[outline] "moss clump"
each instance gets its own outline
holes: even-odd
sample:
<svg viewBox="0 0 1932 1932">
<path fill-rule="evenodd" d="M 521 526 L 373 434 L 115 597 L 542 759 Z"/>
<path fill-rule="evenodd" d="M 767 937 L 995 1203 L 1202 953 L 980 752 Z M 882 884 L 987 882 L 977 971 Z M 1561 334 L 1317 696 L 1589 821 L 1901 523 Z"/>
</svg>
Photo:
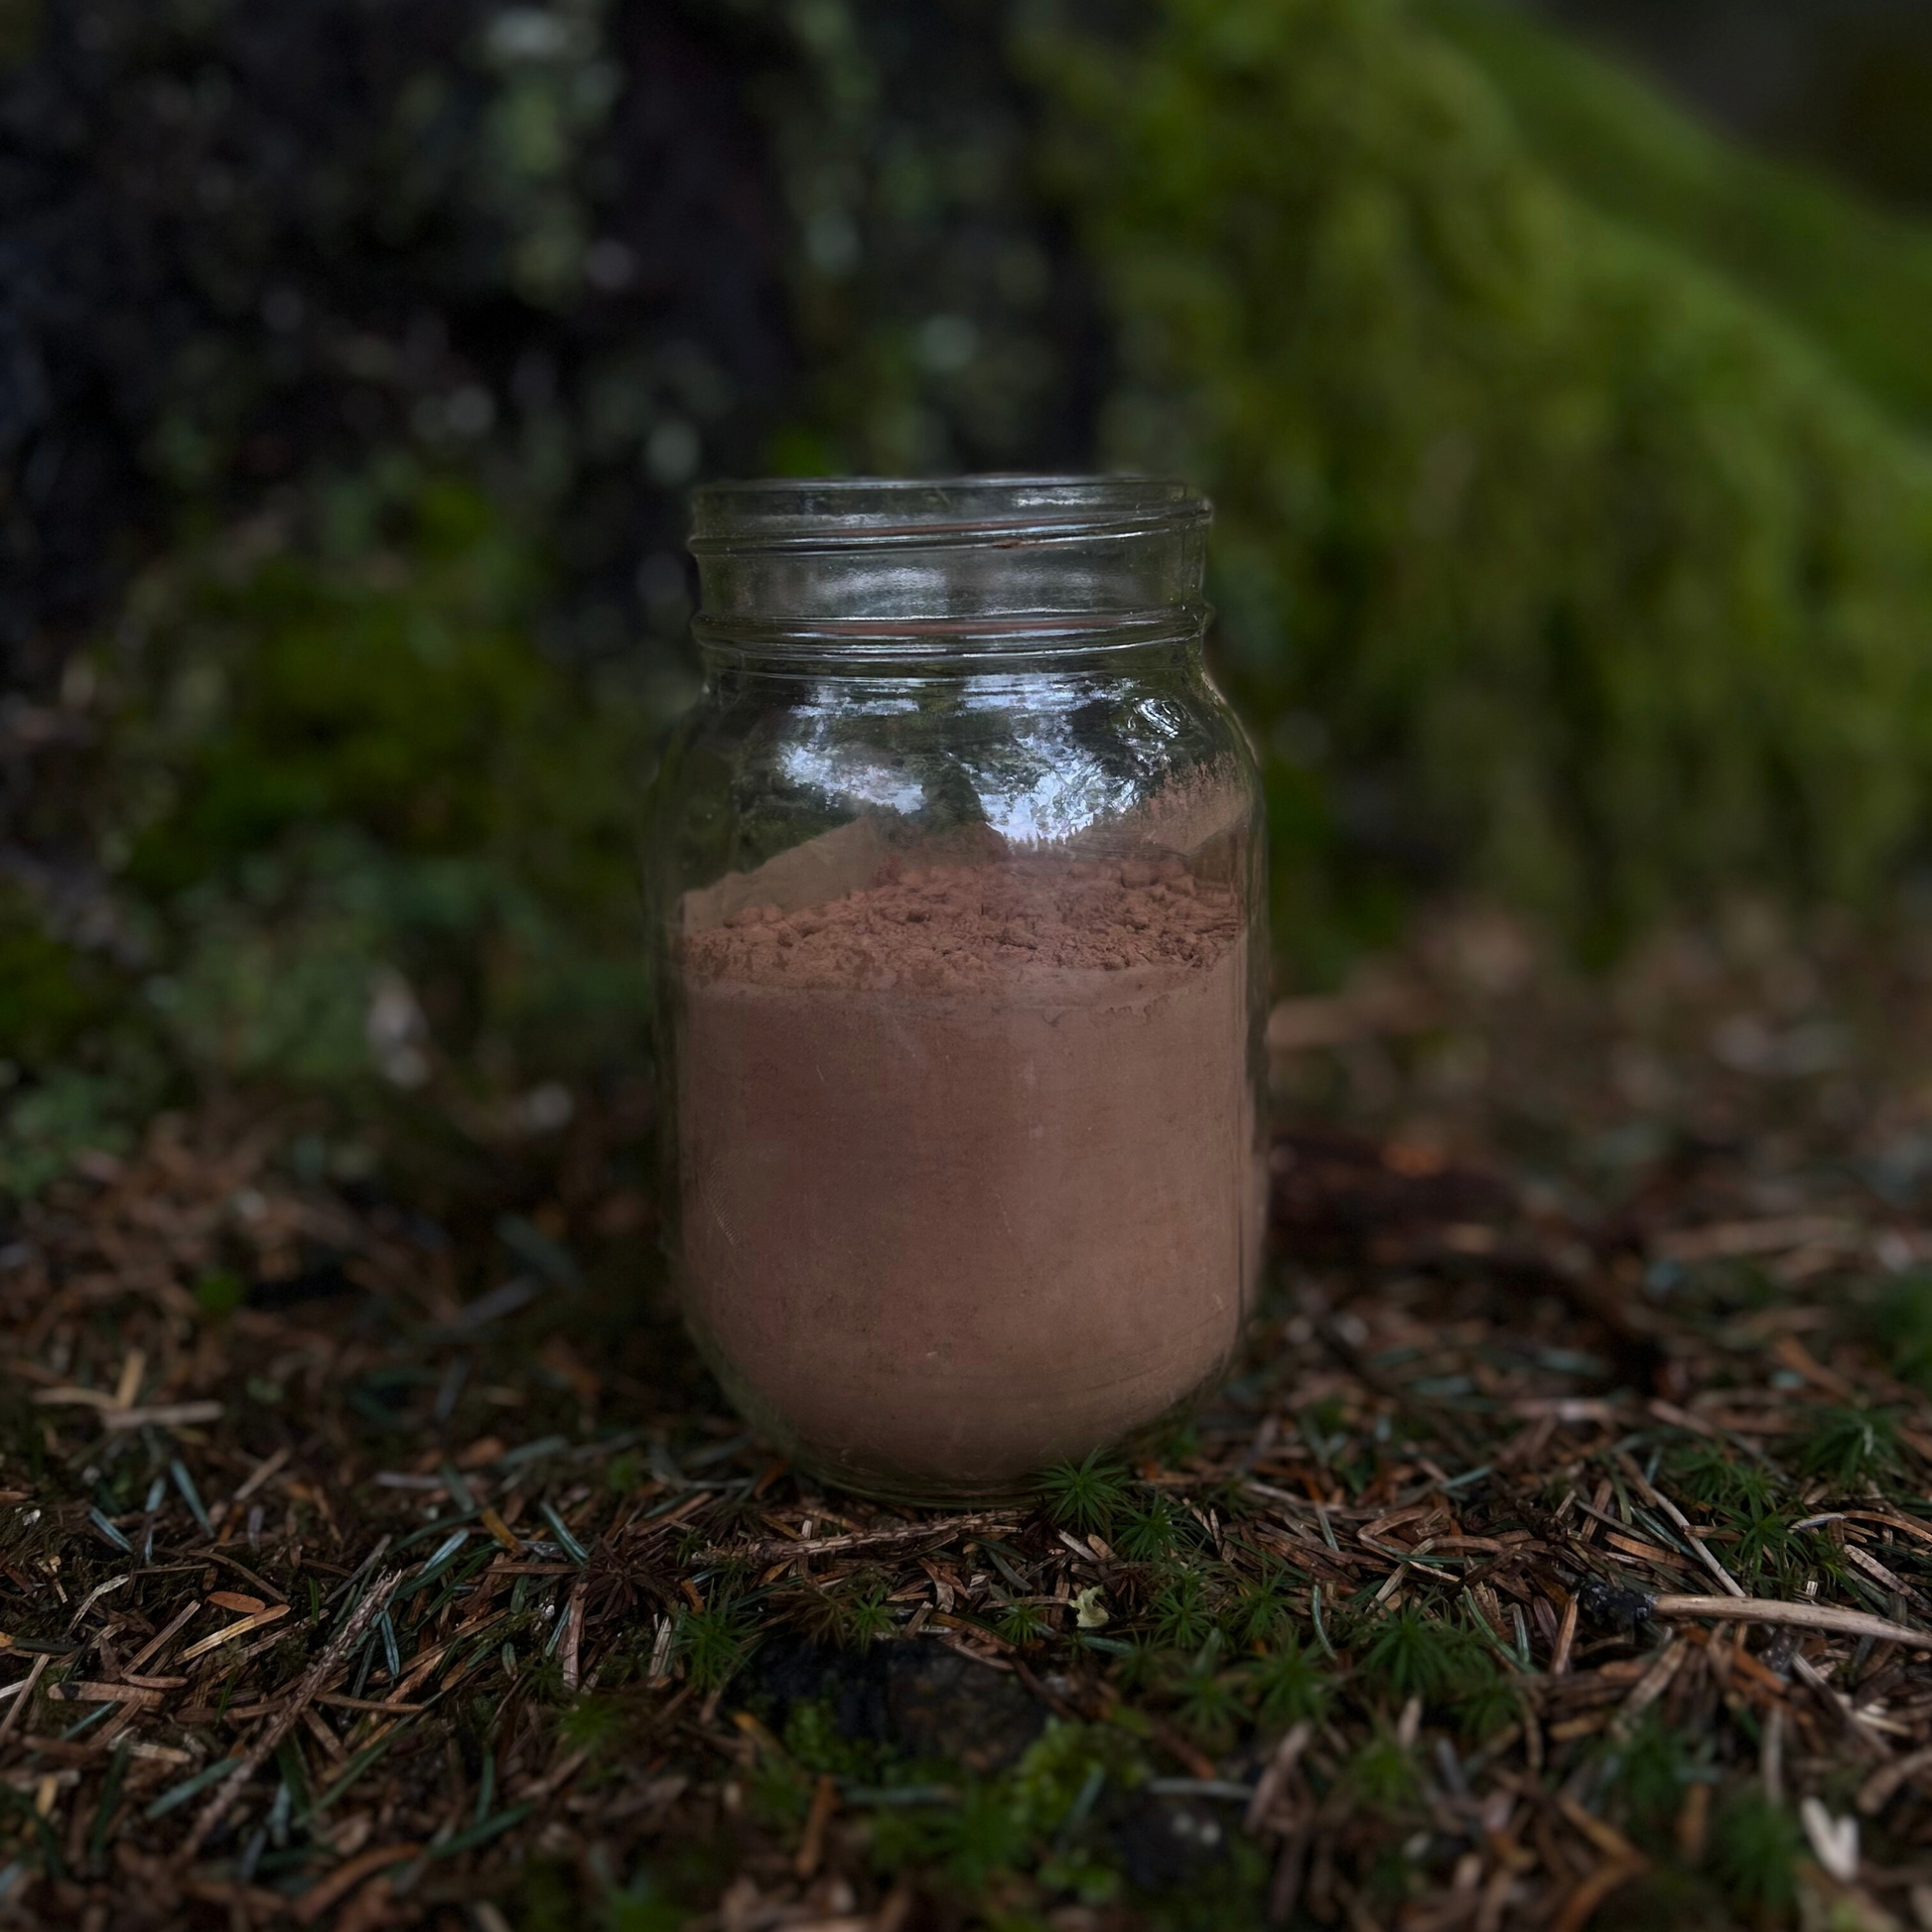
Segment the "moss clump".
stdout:
<svg viewBox="0 0 1932 1932">
<path fill-rule="evenodd" d="M 644 1007 L 632 856 L 635 771 L 649 720 L 641 707 L 566 674 L 533 641 L 547 580 L 540 559 L 482 494 L 456 483 L 418 480 L 397 490 L 368 489 L 370 530 L 345 558 L 293 538 L 256 554 L 196 556 L 153 579 L 135 606 L 136 650 L 119 721 L 121 883 L 146 913 L 162 968 L 147 989 L 174 1045 L 192 1068 L 329 1086 L 388 1076 L 407 1087 L 442 1067 L 498 1080 L 566 1075 L 591 1065 Z"/>
<path fill-rule="evenodd" d="M 118 632 L 86 665 L 86 729 L 99 743 L 97 781 L 66 832 L 93 897 L 69 918 L 58 894 L 0 893 L 0 1192 L 31 1195 L 83 1152 L 125 1153 L 159 1103 L 238 1079 L 344 1099 L 362 1122 L 425 1088 L 441 1124 L 455 1101 L 486 1127 L 521 1089 L 598 1078 L 616 1049 L 630 1074 L 648 1001 L 634 874 L 637 788 L 655 719 L 640 691 L 556 663 L 538 641 L 552 585 L 545 555 L 484 492 L 404 463 L 332 490 L 327 515 L 260 524 L 189 546 L 139 584 Z"/>
<path fill-rule="evenodd" d="M 1916 834 L 1925 799 L 1924 613 L 1932 604 L 1932 465 L 1797 333 L 1681 254 L 1587 205 L 1537 160 L 1478 67 L 1409 7 L 1376 0 L 1166 0 L 1149 35 L 1132 48 L 1067 34 L 1035 42 L 1035 68 L 1057 106 L 1057 175 L 1107 278 L 1123 354 L 1106 437 L 1115 461 L 1184 468 L 1218 500 L 1218 593 L 1229 676 L 1263 729 L 1285 865 L 1280 909 L 1298 929 L 1317 910 L 1361 915 L 1389 882 L 1451 871 L 1557 912 L 1584 933 L 1608 940 L 1659 908 L 1747 881 L 1857 897 L 1884 882 Z"/>
<path fill-rule="evenodd" d="M 1830 180 L 1741 146 L 1699 123 L 1645 81 L 1550 31 L 1525 11 L 1490 0 L 1422 0 L 1423 18 L 1470 56 L 1507 101 L 1512 117 L 1537 156 L 1572 190 L 1606 213 L 1711 265 L 1801 327 L 1870 396 L 1922 426 L 1932 419 L 1932 372 L 1922 347 L 1932 321 L 1932 233 L 1918 223 L 1868 206 Z"/>
</svg>

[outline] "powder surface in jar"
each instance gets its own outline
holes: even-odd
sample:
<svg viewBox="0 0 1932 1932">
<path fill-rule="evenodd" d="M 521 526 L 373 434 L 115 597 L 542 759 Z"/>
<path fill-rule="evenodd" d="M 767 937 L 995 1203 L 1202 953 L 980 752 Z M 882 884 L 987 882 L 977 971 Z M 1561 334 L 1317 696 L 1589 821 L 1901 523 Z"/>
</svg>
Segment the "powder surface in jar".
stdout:
<svg viewBox="0 0 1932 1932">
<path fill-rule="evenodd" d="M 961 1494 L 994 1490 L 1153 1420 L 1217 1377 L 1236 1343 L 1259 1241 L 1244 936 L 1231 891 L 1196 883 L 1178 862 L 1106 864 L 1019 858 L 913 872 L 813 906 L 743 905 L 724 923 L 686 932 L 680 945 L 680 1166 L 686 1311 L 737 1401 L 830 1470 L 862 1484 Z"/>
</svg>

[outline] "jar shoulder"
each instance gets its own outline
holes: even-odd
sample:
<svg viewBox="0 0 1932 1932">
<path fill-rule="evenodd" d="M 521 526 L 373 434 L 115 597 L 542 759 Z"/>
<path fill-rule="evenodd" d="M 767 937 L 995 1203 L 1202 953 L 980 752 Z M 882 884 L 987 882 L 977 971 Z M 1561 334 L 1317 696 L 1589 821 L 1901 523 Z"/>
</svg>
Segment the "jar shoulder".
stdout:
<svg viewBox="0 0 1932 1932">
<path fill-rule="evenodd" d="M 653 803 L 663 812 L 718 792 L 740 795 L 786 792 L 850 801 L 870 809 L 913 813 L 938 807 L 949 797 L 961 809 L 969 791 L 991 810 L 1009 809 L 1021 792 L 1040 803 L 1050 794 L 1067 809 L 1113 809 L 1200 764 L 1222 765 L 1237 784 L 1257 782 L 1245 733 L 1212 681 L 1195 665 L 1175 671 L 1103 671 L 1029 677 L 1008 675 L 939 680 L 743 677 L 714 680 L 672 733 L 659 765 Z"/>
<path fill-rule="evenodd" d="M 683 896 L 737 876 L 740 896 L 768 890 L 779 900 L 837 894 L 897 865 L 979 864 L 1013 855 L 1119 856 L 1130 850 L 1256 852 L 1263 833 L 1257 768 L 1240 725 L 1193 652 L 1049 671 L 908 676 L 720 676 L 672 737 L 652 794 L 646 848 L 650 898 L 672 925 L 694 916 Z M 1229 856 L 1213 870 L 1239 876 L 1251 867 Z"/>
</svg>

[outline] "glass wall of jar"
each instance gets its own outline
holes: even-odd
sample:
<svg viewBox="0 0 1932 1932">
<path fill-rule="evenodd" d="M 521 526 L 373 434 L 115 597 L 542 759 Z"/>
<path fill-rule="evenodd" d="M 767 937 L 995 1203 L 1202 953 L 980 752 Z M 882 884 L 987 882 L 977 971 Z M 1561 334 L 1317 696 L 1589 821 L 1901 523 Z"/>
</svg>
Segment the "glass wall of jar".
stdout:
<svg viewBox="0 0 1932 1932">
<path fill-rule="evenodd" d="M 1012 1494 L 1043 1467 L 1145 1437 L 1212 1387 L 1236 1350 L 1257 1270 L 1263 1216 L 1262 1040 L 1267 973 L 1261 800 L 1245 738 L 1203 669 L 1205 502 L 1179 483 L 1131 478 L 731 483 L 698 491 L 692 545 L 700 566 L 704 695 L 673 741 L 653 789 L 646 865 L 656 978 L 665 1230 L 690 1331 L 734 1403 L 798 1463 L 859 1490 L 924 1501 Z"/>
</svg>

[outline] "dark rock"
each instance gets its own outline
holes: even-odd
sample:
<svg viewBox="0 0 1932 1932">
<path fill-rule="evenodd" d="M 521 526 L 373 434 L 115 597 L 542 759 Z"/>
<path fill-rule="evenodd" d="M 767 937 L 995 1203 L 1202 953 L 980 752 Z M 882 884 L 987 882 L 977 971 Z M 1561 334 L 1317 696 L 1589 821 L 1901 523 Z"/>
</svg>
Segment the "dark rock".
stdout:
<svg viewBox="0 0 1932 1932">
<path fill-rule="evenodd" d="M 894 1741 L 914 1756 L 943 1757 L 981 1775 L 997 1771 L 1017 1759 L 1043 1728 L 1045 1710 L 1012 1677 L 997 1673 L 931 1640 L 917 1639 L 886 1646 L 888 1719 Z"/>
<path fill-rule="evenodd" d="M 1015 1679 L 996 1673 L 941 1644 L 922 1638 L 877 1644 L 863 1651 L 846 1651 L 782 1632 L 760 1645 L 737 1686 L 747 1701 L 765 1703 L 772 1727 L 781 1731 L 793 1704 L 804 1699 L 825 1699 L 841 1736 L 893 1747 L 914 1757 L 942 1758 L 984 1775 L 1015 1761 L 1042 1728 L 1046 1713 Z"/>
<path fill-rule="evenodd" d="M 1196 1881 L 1227 1857 L 1229 1827 L 1222 1808 L 1196 1798 L 1138 1793 L 1129 1801 L 1113 1824 L 1111 1835 L 1129 1883 L 1146 1892 L 1170 1891 Z"/>
<path fill-rule="evenodd" d="M 761 1641 L 734 1688 L 745 1701 L 765 1706 L 771 1727 L 781 1732 L 794 1703 L 822 1698 L 829 1706 L 840 1736 L 880 1744 L 889 1736 L 886 1673 L 881 1649 L 851 1652 L 820 1644 L 792 1632 L 780 1631 Z"/>
<path fill-rule="evenodd" d="M 291 1276 L 257 1279 L 248 1286 L 244 1299 L 249 1310 L 277 1312 L 309 1302 L 339 1298 L 361 1292 L 345 1272 L 340 1260 L 328 1260 L 306 1268 Z"/>
</svg>

